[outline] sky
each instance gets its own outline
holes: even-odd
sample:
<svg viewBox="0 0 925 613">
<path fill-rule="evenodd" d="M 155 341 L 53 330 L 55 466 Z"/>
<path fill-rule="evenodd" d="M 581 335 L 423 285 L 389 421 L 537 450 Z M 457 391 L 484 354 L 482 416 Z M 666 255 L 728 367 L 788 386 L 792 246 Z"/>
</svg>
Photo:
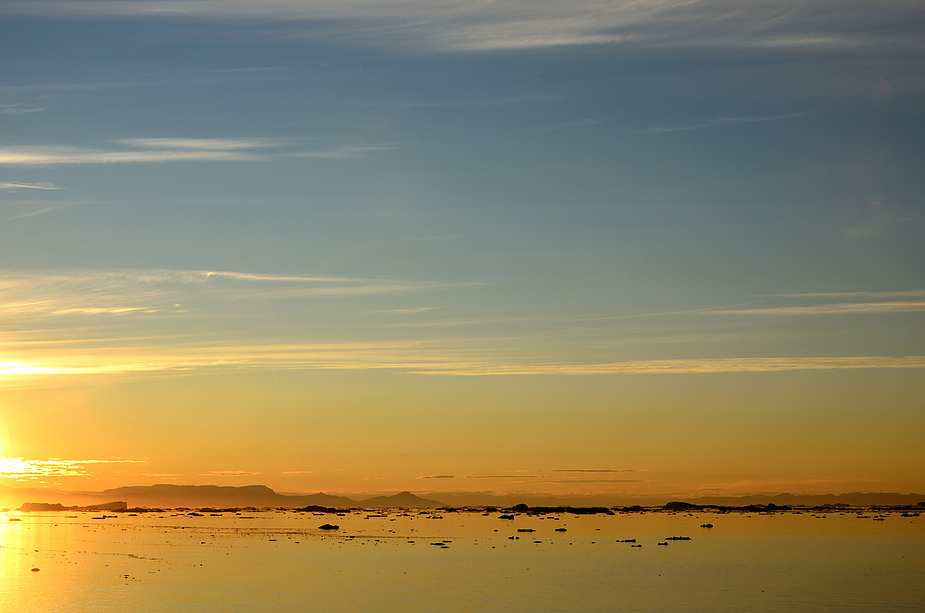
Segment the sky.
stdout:
<svg viewBox="0 0 925 613">
<path fill-rule="evenodd" d="M 769 493 L 925 492 L 925 176 L 925 4 L 915 0 L 687 1 L 175 0 L 0 0 L 0 485 L 80 490 L 161 483 L 269 486 L 282 492 L 379 493 L 485 492 L 638 499 Z"/>
</svg>

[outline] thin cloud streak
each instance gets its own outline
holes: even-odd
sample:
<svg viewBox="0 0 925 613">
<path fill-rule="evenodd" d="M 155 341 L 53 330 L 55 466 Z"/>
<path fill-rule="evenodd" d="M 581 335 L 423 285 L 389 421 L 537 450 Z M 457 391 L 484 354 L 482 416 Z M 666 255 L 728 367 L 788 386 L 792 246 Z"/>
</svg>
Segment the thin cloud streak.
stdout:
<svg viewBox="0 0 925 613">
<path fill-rule="evenodd" d="M 300 158 L 345 159 L 355 158 L 367 153 L 392 150 L 397 147 L 389 145 L 372 145 L 341 147 L 323 150 L 293 152 L 280 149 L 293 146 L 285 140 L 261 138 L 200 139 L 191 138 L 141 138 L 116 140 L 112 143 L 131 148 L 119 150 L 65 145 L 24 145 L 0 147 L 0 165 L 15 166 L 45 166 L 111 164 L 202 162 L 253 162 Z"/>
<path fill-rule="evenodd" d="M 8 217 L 3 221 L 13 221 L 41 215 L 53 212 L 67 208 L 72 205 L 64 205 L 66 206 L 48 207 L 17 215 Z"/>
<path fill-rule="evenodd" d="M 634 469 L 554 469 L 549 472 L 581 473 L 617 473 L 638 472 Z"/>
<path fill-rule="evenodd" d="M 29 114 L 48 110 L 47 108 L 31 107 L 26 107 L 22 105 L 0 105 L 0 115 L 10 115 Z"/>
<path fill-rule="evenodd" d="M 533 364 L 462 362 L 436 352 L 422 358 L 418 355 L 420 348 L 406 343 L 370 343 L 317 346 L 271 346 L 190 348 L 158 351 L 154 349 L 117 352 L 113 349 L 81 352 L 79 356 L 49 357 L 41 361 L 10 361 L 0 363 L 0 387 L 28 387 L 50 376 L 116 375 L 153 373 L 210 372 L 246 369 L 337 370 L 390 370 L 409 374 L 462 376 L 565 375 L 639 375 L 742 373 L 856 369 L 925 369 L 925 356 L 872 356 L 784 358 L 667 359 L 591 364 Z"/>
<path fill-rule="evenodd" d="M 844 292 L 793 293 L 791 294 L 765 294 L 759 296 L 766 297 L 786 297 L 790 298 L 799 297 L 822 298 L 879 298 L 883 299 L 892 298 L 904 298 L 925 297 L 925 290 L 917 289 L 913 290 L 903 290 L 878 292 L 866 291 Z"/>
<path fill-rule="evenodd" d="M 401 315 L 417 314 L 427 312 L 441 308 L 439 307 L 418 307 L 416 308 L 390 309 L 381 311 L 379 312 L 392 314 Z"/>
<path fill-rule="evenodd" d="M 6 315 L 25 314 L 56 316 L 83 314 L 87 315 L 174 312 L 184 303 L 209 297 L 222 299 L 226 302 L 243 299 L 268 300 L 291 298 L 368 296 L 437 291 L 475 285 L 468 283 L 447 283 L 383 279 L 242 273 L 230 271 L 213 271 L 146 269 L 101 270 L 74 269 L 59 271 L 41 271 L 25 273 L 0 273 L 0 311 Z"/>
<path fill-rule="evenodd" d="M 533 133 L 539 133 L 560 131 L 588 127 L 599 124 L 600 122 L 594 119 L 584 119 L 580 120 L 569 121 L 551 125 L 543 126 L 532 130 Z"/>
<path fill-rule="evenodd" d="M 263 156 L 230 150 L 192 150 L 186 149 L 138 151 L 112 151 L 63 145 L 53 146 L 5 147 L 0 148 L 0 165 L 15 165 L 38 166 L 92 164 L 145 163 L 163 162 L 222 161 L 229 162 L 258 161 L 267 158 Z"/>
<path fill-rule="evenodd" d="M 753 372 L 775 372 L 809 370 L 865 369 L 896 369 L 925 368 L 925 356 L 854 356 L 837 358 L 825 357 L 795 358 L 746 358 L 690 359 L 684 360 L 672 359 L 618 362 L 599 364 L 547 364 L 527 365 L 470 363 L 444 369 L 412 370 L 414 374 L 437 374 L 467 376 L 492 375 L 574 375 L 699 374 Z"/>
<path fill-rule="evenodd" d="M 430 102 L 420 101 L 383 101 L 361 102 L 350 102 L 334 104 L 323 104 L 318 106 L 325 106 L 353 108 L 459 108 L 482 107 L 493 107 L 515 105 L 526 103 L 552 102 L 561 99 L 557 96 L 533 94 L 525 95 L 467 99 L 460 99 L 448 101 L 434 101 Z"/>
<path fill-rule="evenodd" d="M 661 133 L 678 132 L 696 130 L 732 125 L 778 121 L 804 116 L 806 112 L 785 115 L 765 116 L 735 117 L 722 117 L 675 126 L 655 125 L 636 133 Z"/>
<path fill-rule="evenodd" d="M 310 159 L 314 158 L 321 159 L 347 159 L 357 157 L 365 153 L 396 150 L 400 147 L 388 145 L 371 145 L 365 146 L 344 147 L 323 151 L 303 152 L 288 154 L 287 157 L 294 158 L 301 158 Z"/>
<path fill-rule="evenodd" d="M 638 483 L 643 482 L 643 480 L 635 479 L 559 479 L 555 480 L 544 480 L 539 482 L 544 483 L 569 484 L 576 483 Z"/>
<path fill-rule="evenodd" d="M 178 150 L 225 151 L 241 150 L 257 148 L 277 147 L 287 142 L 283 140 L 270 138 L 255 138 L 237 139 L 233 138 L 221 139 L 172 138 L 136 138 L 132 139 L 119 139 L 114 142 L 134 147 L 161 150 Z"/>
<path fill-rule="evenodd" d="M 6 189 L 11 190 L 20 189 L 43 190 L 61 190 L 63 188 L 47 183 L 34 184 L 11 182 L 0 182 L 0 189 Z"/>
<path fill-rule="evenodd" d="M 788 316 L 811 315 L 840 314 L 889 313 L 902 313 L 921 312 L 925 311 L 925 301 L 896 301 L 886 302 L 845 303 L 804 306 L 790 306 L 744 309 L 725 309 L 704 311 L 705 314 L 756 315 L 773 315 Z"/>
</svg>

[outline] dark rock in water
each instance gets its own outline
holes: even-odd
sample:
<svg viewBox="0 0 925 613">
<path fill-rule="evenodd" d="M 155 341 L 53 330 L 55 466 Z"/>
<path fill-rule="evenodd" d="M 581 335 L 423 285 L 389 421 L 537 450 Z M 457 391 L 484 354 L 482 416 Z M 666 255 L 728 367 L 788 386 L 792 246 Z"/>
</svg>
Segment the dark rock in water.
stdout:
<svg viewBox="0 0 925 613">
<path fill-rule="evenodd" d="M 35 567 L 31 569 L 31 572 L 39 572 L 40 570 L 39 568 Z"/>
<path fill-rule="evenodd" d="M 338 530 L 340 526 L 327 523 L 326 523 L 321 526 L 319 526 L 319 529 L 324 530 Z"/>
<path fill-rule="evenodd" d="M 763 512 L 786 511 L 791 510 L 791 507 L 786 505 L 777 505 L 773 503 L 770 503 L 766 505 L 752 504 L 742 507 L 738 507 L 739 510 L 747 512 Z"/>
<path fill-rule="evenodd" d="M 558 532 L 565 532 L 568 530 L 565 528 L 556 528 L 555 531 Z"/>
<path fill-rule="evenodd" d="M 334 508 L 316 505 L 310 505 L 302 508 L 296 509 L 298 511 L 304 512 L 327 513 L 338 513 L 341 511 Z"/>
<path fill-rule="evenodd" d="M 500 514 L 499 519 L 509 520 L 513 520 L 514 519 L 514 515 L 501 515 Z"/>
<path fill-rule="evenodd" d="M 589 514 L 604 514 L 613 515 L 614 513 L 612 509 L 604 507 L 575 507 L 561 506 L 553 507 L 539 506 L 529 507 L 528 505 L 521 503 L 510 508 L 510 511 L 535 515 L 543 515 L 557 513 L 569 513 L 582 515 Z"/>
<path fill-rule="evenodd" d="M 522 529 L 517 529 L 518 532 L 535 532 L 535 530 L 534 529 L 524 528 L 520 528 Z"/>
<path fill-rule="evenodd" d="M 634 539 L 625 539 L 618 542 L 629 543 L 635 543 L 636 541 L 635 537 Z"/>
<path fill-rule="evenodd" d="M 642 545 L 643 544 L 632 544 L 631 547 L 640 547 L 641 549 Z"/>
<path fill-rule="evenodd" d="M 699 527 L 706 528 L 712 528 L 715 526 L 711 523 L 707 523 L 705 524 L 701 524 L 701 526 Z"/>
<path fill-rule="evenodd" d="M 611 509 L 604 507 L 567 507 L 566 511 L 573 514 L 580 515 L 601 514 L 614 515 L 614 513 Z"/>
<path fill-rule="evenodd" d="M 658 544 L 658 545 L 662 546 L 666 546 L 669 544 L 666 542 L 661 542 L 659 543 Z"/>
<path fill-rule="evenodd" d="M 668 541 L 670 540 L 681 541 L 691 540 L 691 537 L 687 536 L 673 536 L 671 537 L 666 537 L 665 540 Z"/>
<path fill-rule="evenodd" d="M 701 507 L 695 504 L 684 502 L 676 501 L 665 504 L 663 508 L 667 510 L 689 510 L 698 509 Z"/>
</svg>

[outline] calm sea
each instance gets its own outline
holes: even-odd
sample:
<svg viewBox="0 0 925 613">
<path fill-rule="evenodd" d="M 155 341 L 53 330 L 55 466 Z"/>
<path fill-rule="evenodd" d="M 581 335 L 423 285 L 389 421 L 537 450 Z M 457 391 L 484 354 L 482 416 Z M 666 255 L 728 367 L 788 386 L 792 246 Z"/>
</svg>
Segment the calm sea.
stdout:
<svg viewBox="0 0 925 613">
<path fill-rule="evenodd" d="M 99 517 L 100 513 L 0 513 L 0 612 L 225 612 L 229 611 L 414 612 L 492 611 L 540 612 L 649 611 L 667 612 L 766 611 L 925 611 L 925 517 L 901 517 L 899 513 L 752 514 L 658 513 L 579 516 L 565 514 L 542 517 L 519 515 L 513 520 L 499 519 L 499 513 L 389 511 L 350 512 L 344 516 L 247 511 L 216 516 L 163 513 Z M 336 532 L 317 529 L 324 522 L 341 526 Z"/>
</svg>

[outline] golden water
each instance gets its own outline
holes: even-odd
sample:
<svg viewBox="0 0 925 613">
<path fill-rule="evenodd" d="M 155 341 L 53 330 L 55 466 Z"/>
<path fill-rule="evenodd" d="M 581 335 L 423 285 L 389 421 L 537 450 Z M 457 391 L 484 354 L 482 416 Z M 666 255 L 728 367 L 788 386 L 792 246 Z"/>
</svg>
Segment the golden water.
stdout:
<svg viewBox="0 0 925 613">
<path fill-rule="evenodd" d="M 352 512 L 343 516 L 247 511 L 200 517 L 163 512 L 92 519 L 100 513 L 0 513 L 0 611 L 65 612 L 322 611 L 326 612 L 581 611 L 925 611 L 925 517 L 902 517 L 895 512 L 876 522 L 873 513 L 779 514 L 656 513 L 579 516 L 565 514 L 542 517 L 519 515 L 512 521 L 498 519 L 499 514 L 392 512 Z M 341 526 L 335 533 L 317 529 L 327 522 Z M 691 536 L 690 541 L 663 540 L 670 536 Z M 635 538 L 640 547 L 617 541 Z"/>
</svg>

